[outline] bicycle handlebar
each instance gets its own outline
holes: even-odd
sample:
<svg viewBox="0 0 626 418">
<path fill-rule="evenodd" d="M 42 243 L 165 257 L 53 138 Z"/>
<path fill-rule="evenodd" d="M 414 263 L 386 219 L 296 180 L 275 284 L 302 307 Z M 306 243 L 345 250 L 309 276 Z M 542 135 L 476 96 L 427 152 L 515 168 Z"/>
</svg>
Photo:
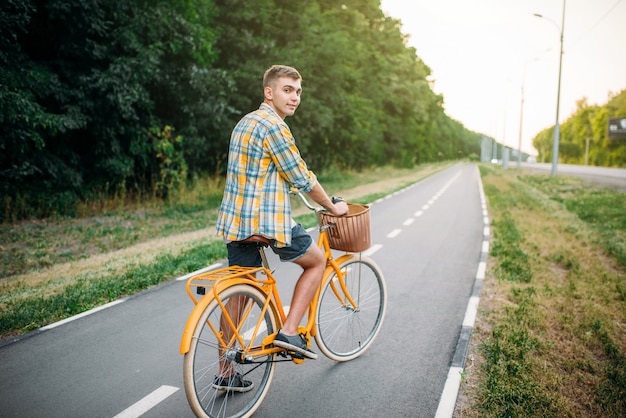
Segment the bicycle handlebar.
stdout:
<svg viewBox="0 0 626 418">
<path fill-rule="evenodd" d="M 300 197 L 300 198 L 307 208 L 308 208 L 313 211 L 319 212 L 321 211 L 325 211 L 327 210 L 322 207 L 316 207 L 311 204 L 304 194 L 300 191 L 294 190 L 295 191 L 291 191 L 291 193 L 296 195 Z M 333 203 L 343 202 L 345 201 L 343 198 L 339 197 L 334 197 L 334 195 L 331 199 Z"/>
</svg>

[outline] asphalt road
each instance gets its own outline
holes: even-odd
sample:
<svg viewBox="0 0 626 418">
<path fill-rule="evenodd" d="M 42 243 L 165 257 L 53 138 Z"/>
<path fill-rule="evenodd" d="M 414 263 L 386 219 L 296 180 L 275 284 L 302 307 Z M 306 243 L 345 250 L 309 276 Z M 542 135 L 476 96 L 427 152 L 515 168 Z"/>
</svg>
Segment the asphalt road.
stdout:
<svg viewBox="0 0 626 418">
<path fill-rule="evenodd" d="M 431 417 L 435 416 L 455 353 L 479 264 L 484 231 L 484 214 L 481 206 L 480 181 L 477 166 L 457 164 L 371 206 L 373 247 L 370 252 L 385 274 L 388 288 L 388 308 L 383 328 L 372 348 L 358 359 L 345 363 L 337 363 L 324 357 L 297 365 L 290 363 L 279 364 L 268 395 L 255 417 Z M 0 347 L 0 417 L 193 417 L 185 397 L 182 379 L 182 357 L 178 352 L 181 332 L 193 305 L 184 292 L 184 281 L 173 281 L 72 321 L 54 326 Z M 288 265 L 275 262 L 284 302 L 288 303 L 296 272 Z"/>
<path fill-rule="evenodd" d="M 619 190 L 626 191 L 626 169 L 577 165 L 563 164 L 557 164 L 557 175 L 573 176 L 578 177 L 590 183 L 606 187 L 614 188 Z M 522 163 L 520 168 L 544 174 L 550 174 L 552 169 L 552 164 L 544 163 Z M 509 167 L 513 168 L 517 168 L 517 162 L 509 162 Z"/>
</svg>

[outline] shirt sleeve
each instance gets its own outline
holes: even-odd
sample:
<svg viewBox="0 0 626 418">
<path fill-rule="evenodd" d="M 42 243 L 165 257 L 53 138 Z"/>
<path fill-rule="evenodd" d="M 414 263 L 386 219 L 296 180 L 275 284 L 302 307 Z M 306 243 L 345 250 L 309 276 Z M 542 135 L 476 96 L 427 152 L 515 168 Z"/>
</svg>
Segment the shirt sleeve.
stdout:
<svg viewBox="0 0 626 418">
<path fill-rule="evenodd" d="M 302 158 L 290 130 L 285 123 L 274 125 L 271 129 L 265 140 L 269 151 L 270 156 L 281 176 L 293 187 L 301 191 L 310 192 L 317 182 L 316 174 L 309 170 L 306 163 Z"/>
</svg>

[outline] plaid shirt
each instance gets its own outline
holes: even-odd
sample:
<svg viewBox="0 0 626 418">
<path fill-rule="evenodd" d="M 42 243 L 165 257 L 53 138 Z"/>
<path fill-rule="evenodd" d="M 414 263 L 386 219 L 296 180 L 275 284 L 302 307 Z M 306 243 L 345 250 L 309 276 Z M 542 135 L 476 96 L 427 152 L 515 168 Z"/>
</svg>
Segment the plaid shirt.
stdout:
<svg viewBox="0 0 626 418">
<path fill-rule="evenodd" d="M 225 188 L 216 226 L 217 234 L 227 241 L 237 241 L 258 234 L 277 241 L 277 246 L 290 246 L 292 225 L 289 192 L 292 187 L 309 193 L 317 181 L 315 174 L 308 169 L 297 148 L 289 127 L 268 104 L 262 103 L 259 109 L 248 114 L 237 124 L 231 135 Z"/>
</svg>

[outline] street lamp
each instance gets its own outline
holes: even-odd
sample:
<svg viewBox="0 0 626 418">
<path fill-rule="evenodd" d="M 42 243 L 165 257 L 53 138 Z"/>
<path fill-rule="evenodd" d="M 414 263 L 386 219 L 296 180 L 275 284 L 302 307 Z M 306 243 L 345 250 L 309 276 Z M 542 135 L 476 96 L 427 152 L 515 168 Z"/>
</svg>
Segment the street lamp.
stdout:
<svg viewBox="0 0 626 418">
<path fill-rule="evenodd" d="M 557 172 L 560 132 L 559 119 L 560 96 L 561 82 L 562 64 L 564 31 L 565 11 L 566 0 L 563 0 L 563 5 L 562 22 L 560 28 L 556 22 L 539 14 L 535 13 L 534 16 L 545 19 L 553 23 L 560 32 L 560 50 L 559 59 L 558 82 L 557 95 L 556 116 L 556 120 L 554 130 L 553 148 L 552 165 L 552 170 L 551 175 L 556 177 Z"/>
</svg>

